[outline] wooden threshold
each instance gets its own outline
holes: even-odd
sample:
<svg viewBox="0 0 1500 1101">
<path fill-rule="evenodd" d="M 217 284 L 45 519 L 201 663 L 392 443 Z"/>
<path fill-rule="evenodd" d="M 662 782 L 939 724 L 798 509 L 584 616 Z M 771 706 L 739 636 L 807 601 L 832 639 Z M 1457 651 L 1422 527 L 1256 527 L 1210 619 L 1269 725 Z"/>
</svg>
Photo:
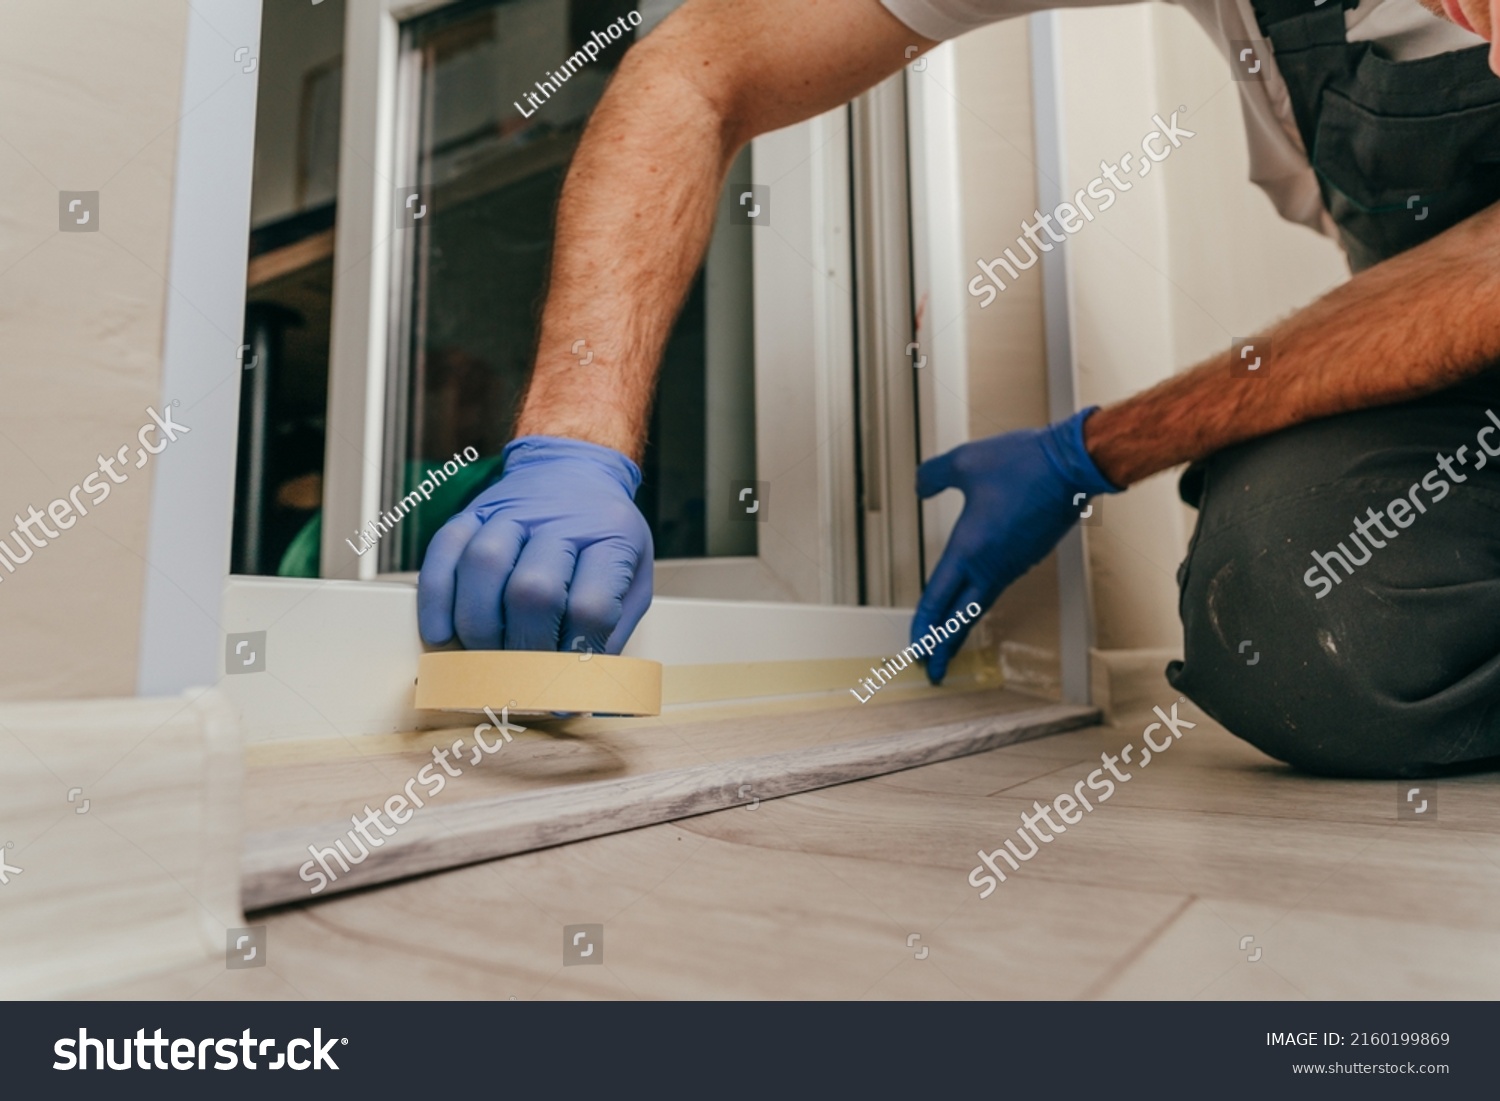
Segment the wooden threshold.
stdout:
<svg viewBox="0 0 1500 1101">
<path fill-rule="evenodd" d="M 246 910 L 257 910 L 701 814 L 926 765 L 1090 725 L 1100 718 L 1095 707 L 1030 702 L 999 689 L 935 699 L 896 701 L 858 711 L 861 727 L 894 731 L 852 740 L 821 742 L 804 738 L 790 750 L 745 756 L 743 739 L 738 752 L 684 767 L 650 769 L 611 779 L 517 790 L 450 803 L 433 802 L 416 812 L 389 837 L 372 827 L 365 829 L 381 844 L 365 846 L 348 820 L 330 819 L 249 834 L 242 857 L 242 901 Z M 718 731 L 755 730 L 746 720 L 770 724 L 795 723 L 796 715 L 761 706 L 759 716 L 709 720 Z M 402 769 L 386 770 L 387 789 L 394 795 L 405 786 L 393 778 L 412 775 L 427 757 L 408 753 Z M 280 767 L 317 771 L 328 762 L 305 758 Z M 337 841 L 349 856 L 367 855 L 344 870 L 342 859 L 329 853 Z M 505 761 L 502 753 L 480 762 L 475 772 Z M 332 877 L 311 861 L 316 850 Z M 827 720 L 827 709 L 801 713 Z M 523 761 L 524 748 L 511 761 Z M 524 744 L 518 738 L 506 751 Z"/>
</svg>

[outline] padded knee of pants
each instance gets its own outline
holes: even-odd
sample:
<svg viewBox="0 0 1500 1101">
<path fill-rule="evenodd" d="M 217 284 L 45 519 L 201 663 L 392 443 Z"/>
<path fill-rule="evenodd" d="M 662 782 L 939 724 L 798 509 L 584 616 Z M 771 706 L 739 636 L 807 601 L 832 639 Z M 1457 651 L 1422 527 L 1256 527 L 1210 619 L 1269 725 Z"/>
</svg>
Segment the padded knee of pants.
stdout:
<svg viewBox="0 0 1500 1101">
<path fill-rule="evenodd" d="M 1314 563 L 1311 554 L 1350 544 L 1353 519 L 1402 497 L 1432 462 L 1430 450 L 1420 455 L 1418 473 L 1368 468 L 1351 476 L 1284 477 L 1287 461 L 1307 472 L 1319 453 L 1275 452 L 1285 440 L 1272 439 L 1210 459 L 1195 539 L 1179 574 L 1185 657 L 1168 668 L 1169 681 L 1228 730 L 1280 761 L 1327 776 L 1410 778 L 1492 766 L 1500 755 L 1500 493 L 1481 485 L 1459 487 L 1377 548 L 1321 599 L 1303 577 Z M 1466 426 L 1451 425 L 1448 434 L 1461 440 Z"/>
</svg>

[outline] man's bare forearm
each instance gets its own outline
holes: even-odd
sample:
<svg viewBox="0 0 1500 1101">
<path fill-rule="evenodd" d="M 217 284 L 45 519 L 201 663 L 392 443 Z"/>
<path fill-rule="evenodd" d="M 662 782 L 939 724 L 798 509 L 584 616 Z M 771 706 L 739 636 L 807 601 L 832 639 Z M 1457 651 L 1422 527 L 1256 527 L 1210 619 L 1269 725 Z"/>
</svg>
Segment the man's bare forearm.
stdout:
<svg viewBox="0 0 1500 1101">
<path fill-rule="evenodd" d="M 1232 378 L 1228 351 L 1123 402 L 1100 410 L 1085 422 L 1085 446 L 1104 475 L 1122 488 L 1157 472 L 1292 425 L 1356 409 L 1405 401 L 1452 385 L 1500 361 L 1500 210 L 1490 208 L 1418 247 L 1363 272 L 1270 330 L 1272 357 L 1265 379 Z"/>
<path fill-rule="evenodd" d="M 628 58 L 596 111 L 574 159 L 561 196 L 549 288 L 531 384 L 515 433 L 570 436 L 611 447 L 639 461 L 658 362 L 671 326 L 712 229 L 714 207 L 734 149 L 716 111 L 689 82 L 671 71 L 655 73 Z M 580 339 L 588 348 L 572 351 Z"/>
<path fill-rule="evenodd" d="M 561 193 L 550 281 L 532 378 L 515 433 L 564 436 L 601 444 L 640 460 L 660 354 L 712 234 L 717 199 L 734 156 L 752 137 L 814 116 L 847 101 L 906 63 L 908 44 L 924 50 L 933 43 L 913 35 L 874 0 L 690 0 L 626 56 L 588 125 Z"/>
</svg>

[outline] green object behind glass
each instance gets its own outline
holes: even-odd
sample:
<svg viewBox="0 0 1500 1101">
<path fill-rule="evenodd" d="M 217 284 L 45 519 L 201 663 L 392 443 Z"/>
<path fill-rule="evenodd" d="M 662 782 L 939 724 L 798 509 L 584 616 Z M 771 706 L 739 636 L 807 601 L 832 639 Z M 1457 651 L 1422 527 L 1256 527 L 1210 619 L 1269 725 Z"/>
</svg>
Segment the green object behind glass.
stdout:
<svg viewBox="0 0 1500 1101">
<path fill-rule="evenodd" d="M 401 526 L 416 523 L 419 563 L 430 540 L 447 520 L 460 511 L 482 490 L 498 479 L 502 465 L 501 455 L 475 460 L 448 477 L 432 493 L 430 500 L 423 500 L 401 520 Z M 322 515 L 321 508 L 307 522 L 290 543 L 278 566 L 277 576 L 314 578 L 319 576 Z M 423 459 L 407 463 L 407 493 L 442 464 Z M 359 534 L 353 534 L 353 542 L 359 543 Z"/>
</svg>

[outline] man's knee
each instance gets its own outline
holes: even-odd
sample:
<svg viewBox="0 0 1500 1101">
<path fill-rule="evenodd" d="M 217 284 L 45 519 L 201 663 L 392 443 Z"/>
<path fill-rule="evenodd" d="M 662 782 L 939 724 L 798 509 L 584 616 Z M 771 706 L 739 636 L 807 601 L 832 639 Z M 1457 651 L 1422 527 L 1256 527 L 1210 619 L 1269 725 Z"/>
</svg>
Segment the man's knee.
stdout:
<svg viewBox="0 0 1500 1101">
<path fill-rule="evenodd" d="M 1469 669 L 1455 669 L 1451 657 L 1411 656 L 1412 626 L 1403 626 L 1379 586 L 1350 587 L 1322 602 L 1312 597 L 1295 570 L 1302 548 L 1281 516 L 1216 529 L 1210 538 L 1196 540 L 1182 574 L 1183 660 L 1168 667 L 1169 681 L 1226 729 L 1272 757 L 1309 772 L 1337 776 L 1406 778 L 1450 770 L 1456 762 L 1499 752 L 1491 706 L 1461 688 Z"/>
<path fill-rule="evenodd" d="M 1384 529 L 1373 510 L 1407 498 L 1426 476 L 1434 450 L 1451 449 L 1460 418 L 1480 423 L 1499 375 L 1477 396 L 1456 390 L 1397 406 L 1325 418 L 1229 448 L 1191 467 L 1183 480 L 1184 497 L 1201 510 L 1192 546 L 1179 576 L 1186 658 L 1170 672 L 1173 683 L 1225 727 L 1271 755 L 1310 771 L 1339 775 L 1403 777 L 1429 774 L 1500 757 L 1500 531 L 1500 465 L 1480 476 L 1476 471 L 1447 499 L 1432 502 L 1405 525 Z"/>
</svg>

